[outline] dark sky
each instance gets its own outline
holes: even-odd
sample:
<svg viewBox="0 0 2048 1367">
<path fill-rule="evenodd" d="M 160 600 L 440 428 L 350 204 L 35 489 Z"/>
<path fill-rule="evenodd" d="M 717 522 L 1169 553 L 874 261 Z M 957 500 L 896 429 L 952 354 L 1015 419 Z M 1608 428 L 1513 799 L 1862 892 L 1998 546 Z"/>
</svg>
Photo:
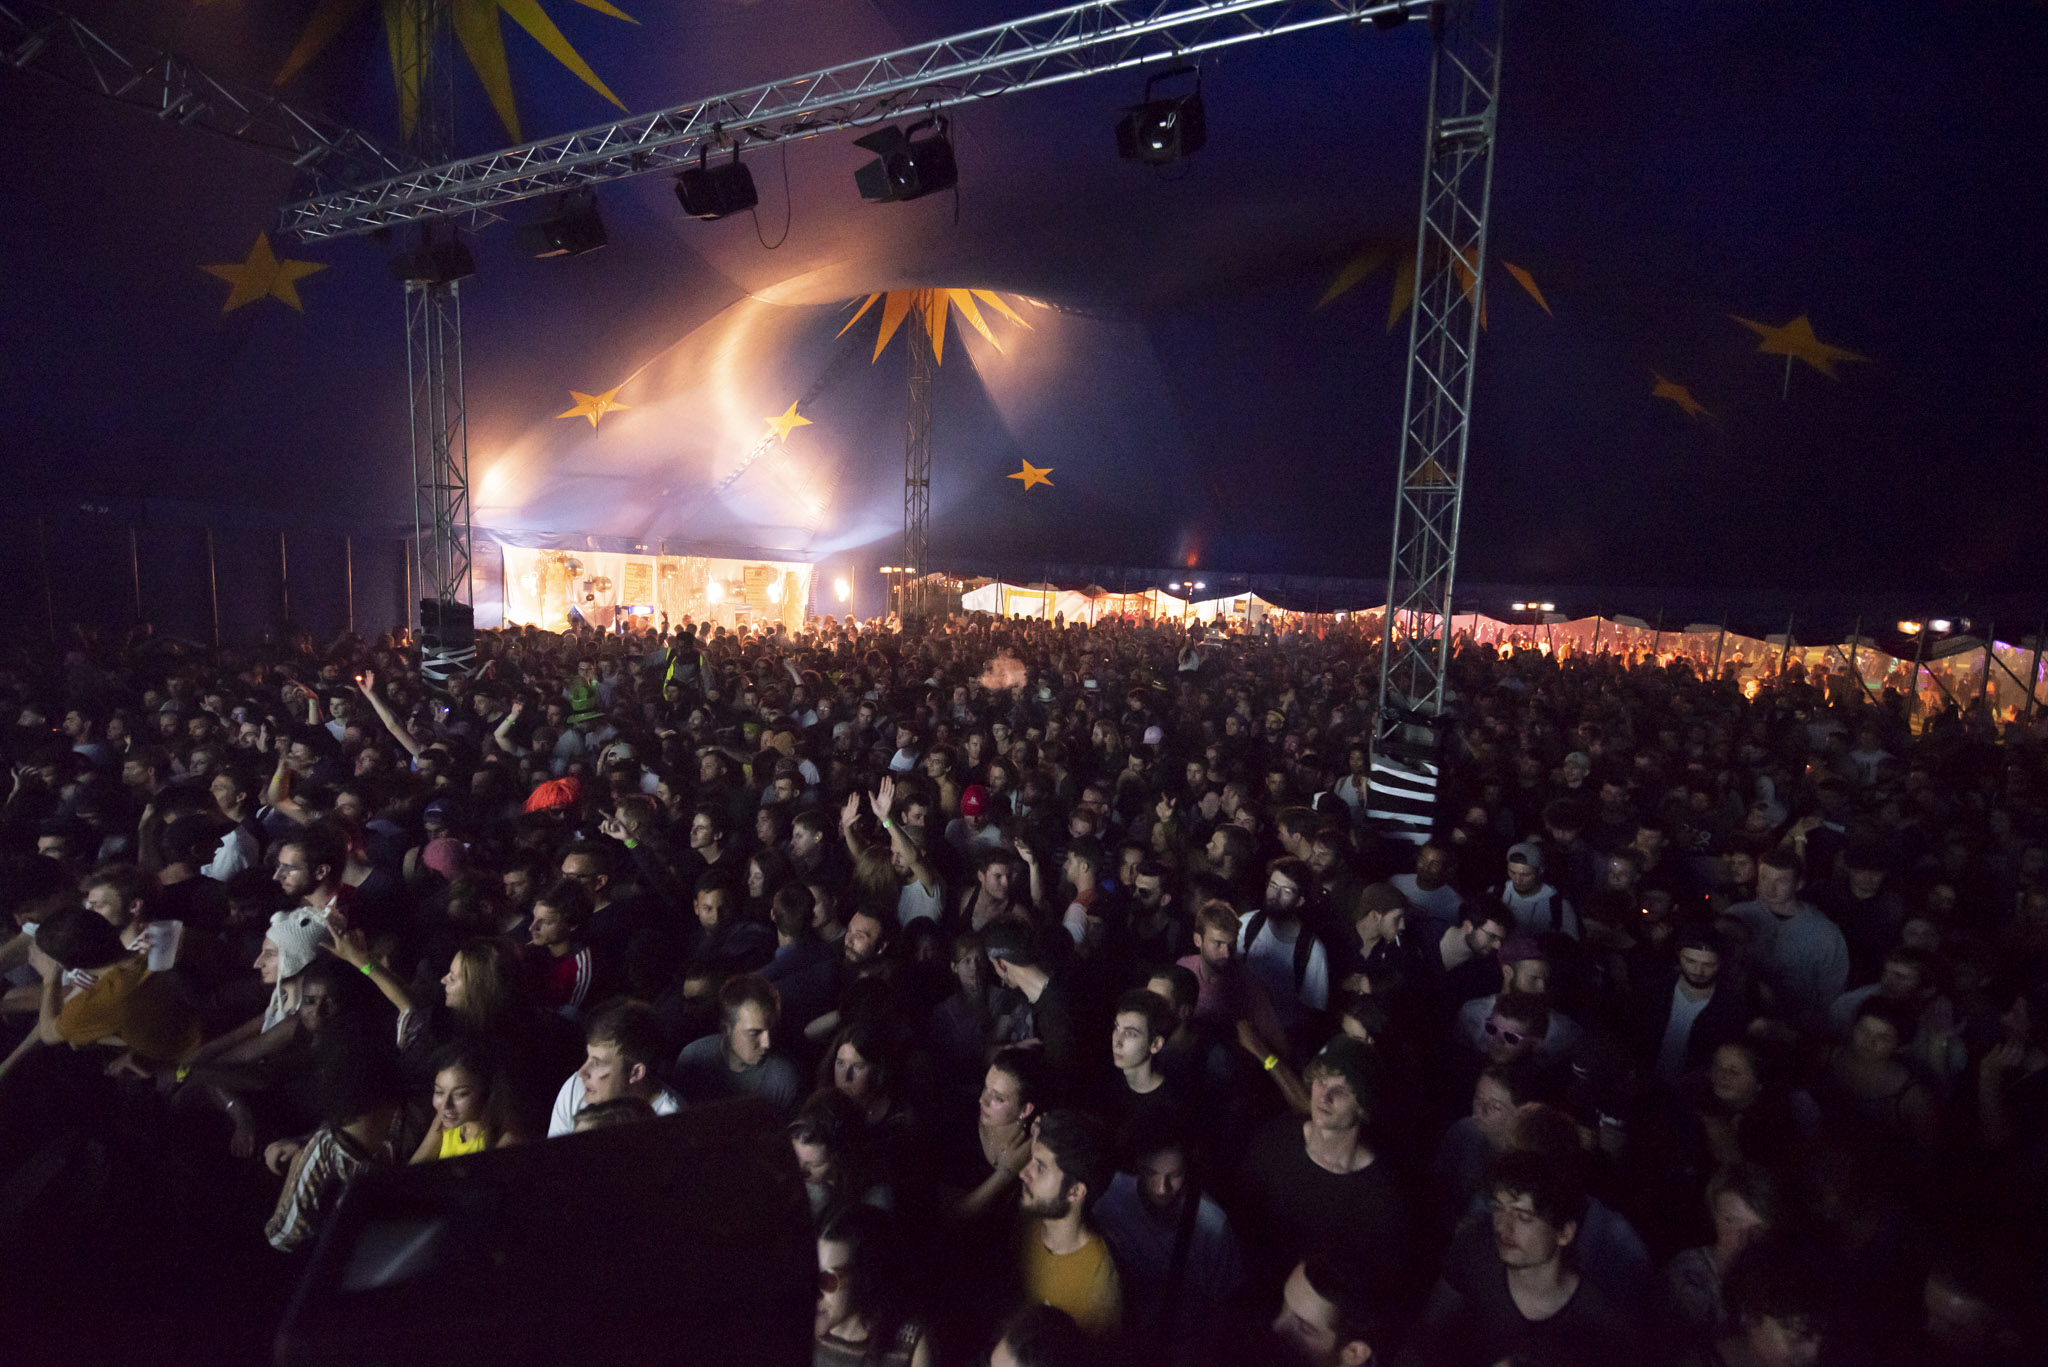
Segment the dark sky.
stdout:
<svg viewBox="0 0 2048 1367">
<path fill-rule="evenodd" d="M 1546 314 L 1496 266 L 1481 349 L 1464 546 L 1467 578 L 1528 583 L 1984 594 L 2040 591 L 2048 356 L 2043 5 L 2022 3 L 1526 0 L 1510 15 L 1492 254 L 1529 270 L 1554 312 Z M 1030 294 L 1062 311 L 1001 375 L 953 343 L 941 379 L 933 541 L 951 555 L 1332 574 L 1383 575 L 1407 326 L 1385 332 L 1390 270 L 1318 311 L 1322 289 L 1362 245 L 1413 241 L 1426 41 L 1417 28 L 1398 35 L 1328 31 L 1228 51 L 1204 68 L 1210 145 L 1174 180 L 1114 160 L 1110 123 L 1142 81 L 1105 77 L 972 108 L 956 124 L 963 194 L 899 207 L 860 204 L 849 173 L 863 157 L 838 134 L 790 151 L 792 235 L 766 252 L 748 222 L 688 223 L 658 178 L 603 192 L 610 247 L 572 262 L 523 260 L 505 224 L 484 231 L 466 306 L 475 451 L 482 462 L 515 445 L 554 479 L 516 511 L 519 526 L 560 534 L 662 528 L 687 540 L 704 479 L 642 425 L 604 450 L 604 473 L 570 450 L 584 424 L 555 422 L 568 394 L 645 368 L 751 293 L 813 305 L 815 314 L 742 358 L 762 394 L 816 392 L 831 496 L 809 549 L 889 560 L 900 491 L 900 359 L 832 367 L 838 299 L 901 284 L 977 285 Z M 11 209 L 0 220 L 0 424 L 11 507 L 149 498 L 200 510 L 307 507 L 330 523 L 409 521 L 399 300 L 373 243 L 275 246 L 328 268 L 302 281 L 303 315 L 270 300 L 222 317 L 226 286 L 197 268 L 241 259 L 292 183 L 264 158 L 9 73 L 0 76 L 0 153 Z M 562 29 L 631 108 L 648 108 L 966 28 L 1037 6 L 984 0 L 621 0 L 639 27 L 549 0 Z M 255 80 L 275 71 L 312 2 L 241 8 L 138 1 L 80 8 Z M 388 136 L 393 104 L 380 34 L 364 19 L 293 90 Z M 615 112 L 506 23 L 516 89 L 529 136 L 602 121 Z M 1763 354 L 1731 313 L 1777 325 L 1806 314 L 1821 338 L 1872 358 L 1826 376 Z M 472 148 L 504 140 L 465 69 L 460 123 Z M 785 204 L 778 162 L 752 153 L 770 242 Z M 1714 416 L 1697 422 L 1651 394 L 1653 371 L 1685 385 Z M 1058 467 L 1053 491 L 1003 481 L 1020 457 Z M 608 500 L 640 510 L 630 524 L 590 512 Z M 838 346 L 873 346 L 867 320 Z"/>
</svg>

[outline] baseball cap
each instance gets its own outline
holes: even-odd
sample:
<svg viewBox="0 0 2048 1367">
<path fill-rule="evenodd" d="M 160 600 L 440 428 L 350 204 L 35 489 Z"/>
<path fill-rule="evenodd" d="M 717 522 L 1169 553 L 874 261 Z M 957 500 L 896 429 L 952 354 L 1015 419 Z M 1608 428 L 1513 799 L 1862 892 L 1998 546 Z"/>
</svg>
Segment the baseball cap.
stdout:
<svg viewBox="0 0 2048 1367">
<path fill-rule="evenodd" d="M 1162 744 L 1164 740 L 1164 732 L 1162 727 L 1156 724 L 1147 727 L 1143 734 L 1142 743 L 1148 746 L 1156 746 Z"/>
<path fill-rule="evenodd" d="M 960 803 L 963 816 L 980 816 L 985 813 L 988 801 L 987 789 L 981 785 L 971 785 L 962 790 Z"/>
<path fill-rule="evenodd" d="M 1543 868 L 1544 862 L 1540 847 L 1532 842 L 1518 842 L 1510 847 L 1507 857 L 1509 863 L 1521 862 L 1539 870 Z"/>
<path fill-rule="evenodd" d="M 1589 771 L 1593 766 L 1589 755 L 1582 751 L 1575 751 L 1570 753 L 1565 757 L 1564 764 L 1568 766 L 1575 766 Z"/>
</svg>

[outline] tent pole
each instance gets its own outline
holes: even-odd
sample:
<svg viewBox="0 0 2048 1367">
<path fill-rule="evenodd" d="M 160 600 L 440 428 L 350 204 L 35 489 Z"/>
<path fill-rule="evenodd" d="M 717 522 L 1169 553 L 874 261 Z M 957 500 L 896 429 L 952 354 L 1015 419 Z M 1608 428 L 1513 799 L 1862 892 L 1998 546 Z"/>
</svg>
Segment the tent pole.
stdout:
<svg viewBox="0 0 2048 1367">
<path fill-rule="evenodd" d="M 288 553 L 285 529 L 280 528 L 278 536 L 280 560 L 280 576 L 282 624 L 289 624 L 291 620 L 291 608 L 289 586 Z"/>
<path fill-rule="evenodd" d="M 220 615 L 219 611 L 217 569 L 213 530 L 209 525 L 205 530 L 205 544 L 209 577 L 214 646 L 218 649 L 221 643 Z M 407 557 L 408 593 L 410 598 L 410 559 Z"/>
<path fill-rule="evenodd" d="M 1995 639 L 1995 621 L 1989 621 L 1986 626 L 1984 637 L 1984 645 L 1985 661 L 1979 688 L 1977 692 L 1977 699 L 1982 700 L 1990 688 L 1991 661 Z"/>
<path fill-rule="evenodd" d="M 1782 651 L 1778 673 L 1781 680 L 1789 664 L 1789 654 L 1792 647 L 1795 616 L 1788 614 L 1788 621 L 1785 633 L 1785 644 Z"/>
<path fill-rule="evenodd" d="M 1604 624 L 1604 614 L 1596 611 L 1595 628 L 1588 656 L 1592 659 L 1597 659 L 1599 652 L 1599 645 L 1602 628 Z"/>
<path fill-rule="evenodd" d="M 144 612 L 139 567 L 139 542 L 136 528 L 131 524 L 128 530 L 131 556 L 131 575 L 134 592 L 136 619 L 139 625 L 144 619 Z"/>
<path fill-rule="evenodd" d="M 344 543 L 345 555 L 345 580 L 346 628 L 352 636 L 355 632 L 355 623 L 353 589 L 353 560 L 352 535 L 346 535 Z"/>
<path fill-rule="evenodd" d="M 1915 712 L 1925 712 L 1920 703 L 1920 675 L 1925 655 L 1925 647 L 1927 628 L 1923 625 L 1916 635 L 1916 651 L 1911 686 L 1909 719 Z"/>
<path fill-rule="evenodd" d="M 2034 710 L 2038 686 L 2041 651 L 2044 635 L 2048 635 L 2048 622 L 2037 628 L 2037 630 L 2027 685 L 2027 699 L 2025 713 L 2026 718 L 2030 721 Z"/>
<path fill-rule="evenodd" d="M 1722 661 L 1727 631 L 1727 614 L 1724 608 L 1721 620 L 1713 666 L 1714 682 L 1718 683 L 1720 678 Z"/>
<path fill-rule="evenodd" d="M 1653 636 L 1653 641 L 1650 653 L 1650 662 L 1655 664 L 1661 644 L 1662 626 L 1665 610 L 1660 606 L 1657 618 L 1657 623 Z"/>
</svg>

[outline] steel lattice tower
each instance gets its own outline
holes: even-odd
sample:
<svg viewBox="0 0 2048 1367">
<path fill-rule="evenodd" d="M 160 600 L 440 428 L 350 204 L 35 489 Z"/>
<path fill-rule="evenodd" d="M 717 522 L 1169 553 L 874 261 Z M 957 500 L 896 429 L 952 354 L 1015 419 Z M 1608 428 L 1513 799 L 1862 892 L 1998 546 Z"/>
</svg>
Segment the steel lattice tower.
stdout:
<svg viewBox="0 0 2048 1367">
<path fill-rule="evenodd" d="M 908 328 L 908 386 L 904 486 L 904 519 L 902 553 L 904 596 L 898 608 L 906 619 L 914 612 L 925 611 L 923 576 L 927 573 L 931 467 L 930 436 L 935 359 L 933 343 L 922 317 L 917 317 Z"/>
<path fill-rule="evenodd" d="M 1504 0 L 1454 0 L 1435 9 L 1428 122 L 1400 455 L 1396 491 L 1379 698 L 1382 737 L 1406 715 L 1434 719 L 1443 707 L 1475 362 L 1481 328 Z"/>
<path fill-rule="evenodd" d="M 421 600 L 418 619 L 430 651 L 458 670 L 466 667 L 470 649 L 434 651 L 451 619 L 460 619 L 473 602 L 470 509 L 459 280 L 413 280 L 405 284 L 411 451 L 415 489 L 415 580 Z M 453 155 L 453 79 L 448 0 L 405 0 L 403 15 L 407 24 L 397 82 L 401 92 L 418 92 L 407 151 L 431 165 Z M 433 225 L 423 227 L 420 245 L 426 247 Z"/>
</svg>

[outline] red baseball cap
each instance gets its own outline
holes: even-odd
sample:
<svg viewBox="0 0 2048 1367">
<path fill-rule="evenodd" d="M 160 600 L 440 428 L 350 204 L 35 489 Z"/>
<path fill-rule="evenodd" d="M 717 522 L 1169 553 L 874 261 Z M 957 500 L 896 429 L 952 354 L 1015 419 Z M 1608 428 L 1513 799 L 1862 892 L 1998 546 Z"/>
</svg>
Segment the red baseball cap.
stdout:
<svg viewBox="0 0 2048 1367">
<path fill-rule="evenodd" d="M 983 785 L 971 785 L 964 789 L 961 795 L 961 810 L 963 814 L 970 817 L 984 815 L 988 804 L 988 793 Z"/>
</svg>

